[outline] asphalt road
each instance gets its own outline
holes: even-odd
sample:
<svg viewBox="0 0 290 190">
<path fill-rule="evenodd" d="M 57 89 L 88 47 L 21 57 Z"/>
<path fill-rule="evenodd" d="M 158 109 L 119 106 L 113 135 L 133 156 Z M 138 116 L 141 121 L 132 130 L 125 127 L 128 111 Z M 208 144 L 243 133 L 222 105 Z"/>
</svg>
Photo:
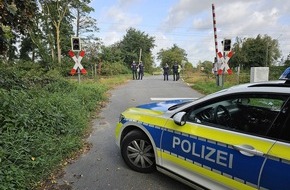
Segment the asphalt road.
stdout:
<svg viewBox="0 0 290 190">
<path fill-rule="evenodd" d="M 158 76 L 146 76 L 141 80 L 130 80 L 125 84 L 117 87 L 110 91 L 110 100 L 106 107 L 104 107 L 98 117 L 92 121 L 93 130 L 87 141 L 92 144 L 91 149 L 65 168 L 65 173 L 63 177 L 57 180 L 59 186 L 65 185 L 67 189 L 82 190 L 149 190 L 156 190 L 179 189 L 186 190 L 191 188 L 177 181 L 158 172 L 151 174 L 144 174 L 133 171 L 128 168 L 123 161 L 119 150 L 115 142 L 115 127 L 120 113 L 128 107 L 139 105 L 139 104 L 151 102 L 151 98 L 194 98 L 202 95 L 193 90 L 185 83 L 181 80 L 177 81 L 163 81 L 163 75 Z"/>
</svg>

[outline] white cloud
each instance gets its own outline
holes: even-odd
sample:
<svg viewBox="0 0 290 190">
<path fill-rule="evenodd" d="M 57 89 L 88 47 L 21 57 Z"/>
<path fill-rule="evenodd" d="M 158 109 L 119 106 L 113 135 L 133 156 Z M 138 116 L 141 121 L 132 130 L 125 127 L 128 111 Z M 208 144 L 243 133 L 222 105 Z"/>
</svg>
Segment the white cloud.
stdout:
<svg viewBox="0 0 290 190">
<path fill-rule="evenodd" d="M 141 2 L 143 0 L 118 0 L 118 4 L 121 6 L 126 7 L 128 6 L 129 7 L 135 4 L 137 4 Z"/>
<path fill-rule="evenodd" d="M 127 13 L 118 7 L 112 7 L 108 10 L 107 15 L 107 17 L 109 20 L 110 18 L 113 23 L 112 25 L 111 23 L 111 29 L 119 32 L 123 32 L 131 26 L 134 26 L 140 23 L 141 23 L 142 19 L 139 15 L 129 14 L 125 14 Z"/>
<path fill-rule="evenodd" d="M 127 29 L 128 29 L 133 26 L 140 24 L 142 21 L 141 15 L 137 15 L 128 11 L 127 7 L 131 2 L 137 2 L 133 0 L 126 1 L 126 4 L 124 0 L 120 0 L 119 4 L 108 7 L 104 10 L 103 9 L 102 21 L 100 21 L 104 23 L 104 28 L 105 28 L 104 32 L 101 37 L 106 45 L 109 45 L 121 40 L 122 38 L 125 34 Z M 124 7 L 124 4 L 128 5 Z"/>
<path fill-rule="evenodd" d="M 102 40 L 103 40 L 103 41 L 106 45 L 110 45 L 116 42 L 120 41 L 120 33 L 116 32 L 108 32 L 104 37 Z"/>
<path fill-rule="evenodd" d="M 101 25 L 99 26 L 101 30 L 100 34 L 105 44 L 112 43 L 119 41 L 126 32 L 129 27 L 135 28 L 155 37 L 157 46 L 153 51 L 154 55 L 162 48 L 166 49 L 175 44 L 187 51 L 189 61 L 195 64 L 200 60 L 207 60 L 212 61 L 215 54 L 212 11 L 212 2 L 215 6 L 217 34 L 219 46 L 221 46 L 220 42 L 224 37 L 229 37 L 234 40 L 237 36 L 242 38 L 249 37 L 255 37 L 259 34 L 272 36 L 273 39 L 279 38 L 280 45 L 283 55 L 290 53 L 290 19 L 290 1 L 275 0 L 215 0 L 211 1 L 189 0 L 168 0 L 164 1 L 142 0 L 108 0 L 103 2 L 103 6 L 99 8 L 99 13 L 96 18 Z"/>
<path fill-rule="evenodd" d="M 153 51 L 152 49 L 152 53 L 154 56 L 156 65 L 160 65 L 160 61 L 158 60 L 157 59 L 157 53 L 162 49 L 167 49 L 172 46 L 172 39 L 165 34 L 161 32 L 157 32 L 152 35 L 153 36 L 155 37 L 155 44 L 158 44 L 158 46 L 154 47 Z"/>
</svg>

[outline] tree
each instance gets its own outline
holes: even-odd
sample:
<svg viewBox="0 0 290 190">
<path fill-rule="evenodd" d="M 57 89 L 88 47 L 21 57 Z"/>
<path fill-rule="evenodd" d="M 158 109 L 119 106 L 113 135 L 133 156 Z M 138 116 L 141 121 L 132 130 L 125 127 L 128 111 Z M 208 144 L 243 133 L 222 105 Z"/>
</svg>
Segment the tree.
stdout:
<svg viewBox="0 0 290 190">
<path fill-rule="evenodd" d="M 88 6 L 88 4 L 92 1 L 90 0 L 81 0 L 79 1 L 75 1 L 72 5 L 73 8 L 74 6 L 74 11 L 72 11 L 74 16 L 75 21 L 76 20 L 75 24 L 76 26 L 74 27 L 76 31 L 74 36 L 81 37 L 83 48 L 89 53 L 90 49 L 97 53 L 97 49 L 101 45 L 100 40 L 99 38 L 94 35 L 100 30 L 98 29 L 96 19 L 93 18 L 89 16 L 90 11 L 91 12 L 95 10 L 93 8 Z M 92 47 L 92 45 L 96 45 L 96 47 Z M 90 52 L 93 57 L 93 52 Z"/>
<path fill-rule="evenodd" d="M 55 53 L 55 36 L 53 31 L 55 31 L 48 14 L 43 10 L 39 13 L 35 15 L 34 21 L 32 26 L 28 29 L 28 33 L 23 37 L 20 51 L 21 55 L 19 56 L 24 57 L 31 53 L 33 56 L 32 61 L 34 61 L 34 57 L 37 57 L 39 61 L 49 66 L 48 63 L 51 65 L 52 62 L 54 62 L 56 56 Z"/>
<path fill-rule="evenodd" d="M 273 39 L 269 36 L 265 35 L 263 36 L 259 35 L 255 38 L 249 38 L 242 40 L 239 37 L 233 47 L 233 51 L 235 52 L 234 56 L 230 59 L 229 64 L 235 66 L 240 65 L 244 68 L 257 67 L 272 66 L 275 60 L 276 60 L 281 56 L 280 51 L 278 45 L 278 41 L 275 39 Z"/>
<path fill-rule="evenodd" d="M 55 37 L 57 52 L 58 58 L 58 62 L 60 65 L 61 61 L 61 44 L 60 46 L 61 38 L 60 33 L 61 29 L 61 25 L 66 15 L 67 17 L 69 9 L 71 2 L 73 1 L 69 0 L 56 1 L 50 0 L 40 0 L 40 4 L 42 5 L 42 10 L 47 14 L 51 21 L 55 30 Z"/>
<path fill-rule="evenodd" d="M 76 31 L 75 33 L 77 37 L 81 34 L 96 32 L 99 30 L 99 29 L 96 24 L 96 19 L 93 18 L 87 15 L 91 12 L 95 10 L 93 8 L 88 6 L 88 4 L 92 1 L 90 0 L 81 0 L 79 1 L 75 1 L 72 5 L 75 11 L 74 12 L 74 17 L 76 21 Z"/>
<path fill-rule="evenodd" d="M 34 19 L 35 15 L 38 10 L 35 0 L 25 1 L 6 0 L 0 2 L 0 53 L 4 58 L 8 59 L 10 57 L 7 57 L 9 50 L 11 50 L 9 54 L 15 56 L 15 52 L 16 48 L 14 45 L 16 44 L 16 39 L 19 34 L 24 35 L 29 27 L 30 27 Z"/>
<path fill-rule="evenodd" d="M 209 61 L 205 61 L 201 63 L 199 63 L 199 66 L 202 68 L 201 71 L 206 74 L 208 78 L 212 75 L 212 65 L 213 63 Z"/>
<path fill-rule="evenodd" d="M 264 42 L 266 45 L 266 58 L 265 62 L 266 66 L 273 66 L 275 61 L 277 61 L 281 56 L 281 52 L 279 48 L 278 40 L 277 39 L 273 39 L 269 36 L 265 35 L 264 38 Z"/>
<path fill-rule="evenodd" d="M 88 6 L 91 0 L 36 0 L 24 1 L 6 0 L 0 2 L 0 54 L 4 59 L 7 58 L 12 57 L 16 58 L 18 50 L 15 44 L 20 44 L 20 59 L 30 60 L 50 64 L 56 60 L 60 64 L 62 58 L 70 48 L 70 37 L 74 34 L 73 29 L 72 21 L 77 20 L 77 33 L 82 33 L 86 36 L 86 40 L 90 40 L 93 39 L 89 32 L 93 33 L 98 30 L 95 20 L 86 15 L 94 9 Z M 77 10 L 79 17 L 73 16 L 73 10 Z M 99 40 L 96 36 L 93 40 Z M 63 53 L 62 49 L 66 50 Z"/>
<path fill-rule="evenodd" d="M 186 61 L 184 65 L 184 70 L 187 71 L 192 72 L 194 68 L 193 67 L 192 63 Z"/>
<path fill-rule="evenodd" d="M 119 62 L 123 62 L 123 56 L 120 47 L 119 48 L 120 44 L 121 43 L 117 42 L 116 43 L 110 46 L 101 46 L 99 56 L 99 58 L 103 61 L 112 62 L 110 63 Z"/>
<path fill-rule="evenodd" d="M 154 37 L 151 37 L 147 34 L 138 30 L 133 28 L 129 28 L 120 43 L 120 50 L 121 50 L 124 63 L 129 67 L 132 61 L 134 60 L 139 61 L 140 51 L 140 49 L 142 54 L 141 60 L 143 63 L 146 71 L 148 71 L 148 69 L 151 69 L 153 64 L 153 60 L 151 51 L 155 46 L 154 41 L 155 43 L 155 41 Z"/>
<path fill-rule="evenodd" d="M 54 61 L 57 53 L 57 61 L 60 65 L 62 56 L 67 55 L 67 52 L 70 48 L 70 37 L 74 35 L 72 21 L 76 20 L 76 32 L 74 36 L 79 36 L 79 33 L 92 32 L 96 32 L 98 29 L 96 25 L 96 21 L 87 15 L 94 9 L 88 6 L 91 0 L 65 0 L 61 1 L 49 0 L 39 0 L 39 4 L 42 11 L 39 17 L 39 25 L 34 25 L 44 31 L 46 35 L 41 39 L 39 39 L 40 35 L 36 36 L 34 31 L 30 31 L 34 43 L 38 45 L 36 46 L 41 49 L 42 48 L 40 44 L 44 43 L 44 47 L 48 48 L 47 52 L 51 53 L 51 60 Z M 91 35 L 86 35 L 86 39 L 92 39 Z M 75 15 L 73 15 L 74 9 L 75 11 Z M 94 42 L 88 43 L 86 44 L 91 44 Z M 64 48 L 64 52 L 62 51 Z M 84 40 L 84 38 L 81 39 Z M 45 57 L 45 55 L 42 56 Z"/>
<path fill-rule="evenodd" d="M 188 61 L 186 51 L 184 49 L 180 48 L 175 44 L 170 48 L 166 50 L 162 49 L 157 53 L 157 59 L 161 61 L 161 67 L 163 67 L 166 63 L 169 65 L 170 69 L 175 61 L 179 63 L 180 65 L 182 62 L 183 61 Z"/>
<path fill-rule="evenodd" d="M 234 56 L 229 60 L 229 65 L 232 69 L 232 67 L 244 66 L 247 61 L 247 56 L 243 54 L 246 52 L 242 51 L 243 39 L 242 39 L 238 37 L 236 37 L 236 41 L 234 45 L 233 43 L 233 47 L 232 51 L 234 52 Z"/>
<path fill-rule="evenodd" d="M 27 60 L 25 61 L 34 60 L 34 52 L 31 59 L 28 53 L 29 52 L 33 52 L 33 44 L 30 38 L 26 37 L 22 39 L 22 42 L 20 46 L 21 46 L 20 51 L 20 57 L 18 57 L 22 60 Z"/>
<path fill-rule="evenodd" d="M 286 60 L 284 64 L 285 67 L 290 67 L 290 60 Z"/>
</svg>

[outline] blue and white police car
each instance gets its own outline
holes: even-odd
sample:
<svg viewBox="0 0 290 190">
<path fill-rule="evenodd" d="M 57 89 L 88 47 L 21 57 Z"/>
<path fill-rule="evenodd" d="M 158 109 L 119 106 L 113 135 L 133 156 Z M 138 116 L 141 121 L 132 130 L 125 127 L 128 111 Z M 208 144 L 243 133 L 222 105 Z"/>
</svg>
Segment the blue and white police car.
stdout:
<svg viewBox="0 0 290 190">
<path fill-rule="evenodd" d="M 154 102 L 127 109 L 121 115 L 116 127 L 116 141 L 121 150 L 121 154 L 126 164 L 135 171 L 148 173 L 157 170 L 185 183 L 196 189 L 239 189 L 244 190 L 261 189 L 290 190 L 290 80 L 284 80 L 274 81 L 246 84 L 235 86 L 201 98 L 196 100 L 179 100 L 159 102 Z"/>
</svg>

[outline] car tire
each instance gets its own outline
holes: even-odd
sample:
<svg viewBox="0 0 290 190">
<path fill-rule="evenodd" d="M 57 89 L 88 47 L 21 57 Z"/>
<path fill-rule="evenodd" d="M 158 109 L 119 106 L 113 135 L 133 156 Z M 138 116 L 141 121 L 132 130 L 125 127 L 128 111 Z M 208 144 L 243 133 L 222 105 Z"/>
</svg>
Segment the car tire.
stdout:
<svg viewBox="0 0 290 190">
<path fill-rule="evenodd" d="M 155 171 L 156 167 L 155 160 L 155 156 L 153 147 L 149 139 L 142 131 L 138 130 L 133 130 L 126 135 L 122 141 L 121 146 L 121 153 L 124 160 L 127 165 L 132 169 L 138 172 L 145 173 L 150 173 L 154 171 Z"/>
</svg>

